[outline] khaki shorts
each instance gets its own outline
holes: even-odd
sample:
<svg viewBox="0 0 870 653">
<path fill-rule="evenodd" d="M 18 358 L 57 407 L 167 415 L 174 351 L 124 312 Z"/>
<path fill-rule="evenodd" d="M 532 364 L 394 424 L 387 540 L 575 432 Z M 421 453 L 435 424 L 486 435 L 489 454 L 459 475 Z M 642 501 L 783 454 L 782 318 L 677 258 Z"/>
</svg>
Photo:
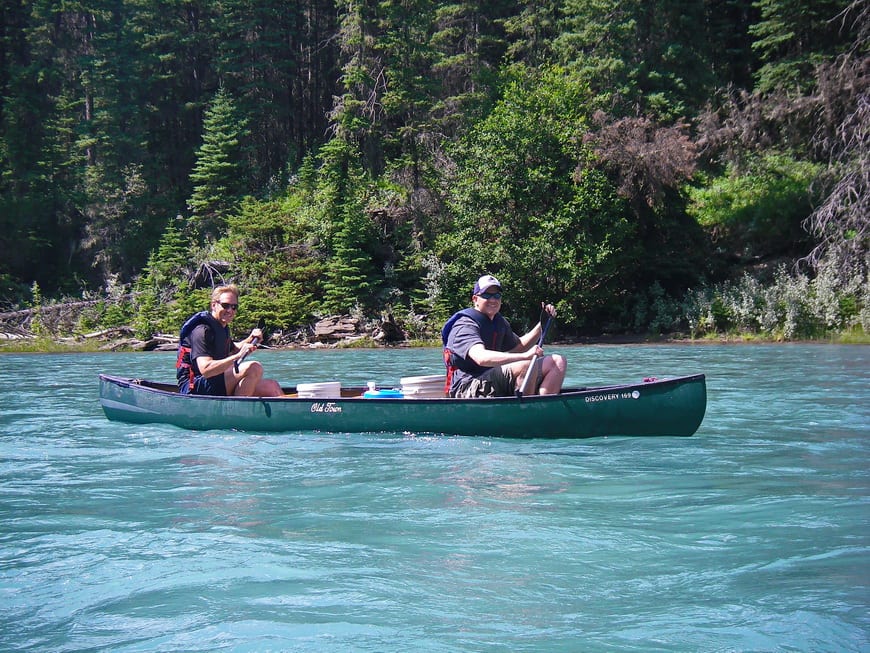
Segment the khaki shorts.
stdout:
<svg viewBox="0 0 870 653">
<path fill-rule="evenodd" d="M 508 396 L 514 395 L 516 390 L 516 379 L 508 366 L 500 366 L 489 369 L 480 376 L 471 379 L 457 389 L 456 393 L 451 396 L 458 398 L 474 398 Z"/>
</svg>

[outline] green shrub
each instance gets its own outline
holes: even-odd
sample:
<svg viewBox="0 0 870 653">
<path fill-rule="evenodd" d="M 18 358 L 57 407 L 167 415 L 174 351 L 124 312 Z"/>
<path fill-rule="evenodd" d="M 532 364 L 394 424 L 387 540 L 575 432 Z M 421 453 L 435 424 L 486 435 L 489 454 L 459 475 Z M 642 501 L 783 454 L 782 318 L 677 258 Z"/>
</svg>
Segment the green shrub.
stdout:
<svg viewBox="0 0 870 653">
<path fill-rule="evenodd" d="M 728 282 L 688 293 L 683 302 L 683 314 L 693 337 L 708 335 L 712 333 L 755 334 L 777 339 L 820 338 L 833 333 L 851 331 L 858 327 L 867 332 L 868 322 L 868 282 L 856 280 L 844 287 L 832 281 L 835 272 L 823 267 L 813 280 L 803 273 L 789 272 L 785 266 L 780 266 L 776 271 L 772 282 L 765 285 L 746 273 L 738 282 Z"/>
<path fill-rule="evenodd" d="M 821 168 L 814 164 L 793 159 L 785 155 L 770 154 L 748 160 L 743 170 L 729 165 L 722 175 L 708 180 L 706 184 L 687 189 L 690 201 L 686 211 L 711 232 L 721 248 L 746 257 L 761 256 L 799 246 L 809 240 L 801 225 L 812 210 L 810 191 L 812 183 L 821 172 Z"/>
<path fill-rule="evenodd" d="M 268 329 L 286 329 L 304 324 L 309 321 L 316 307 L 313 300 L 300 284 L 291 281 L 287 281 L 275 288 L 259 288 L 242 292 L 240 313 L 235 326 L 241 332 L 254 327 L 260 319 L 265 320 Z"/>
</svg>

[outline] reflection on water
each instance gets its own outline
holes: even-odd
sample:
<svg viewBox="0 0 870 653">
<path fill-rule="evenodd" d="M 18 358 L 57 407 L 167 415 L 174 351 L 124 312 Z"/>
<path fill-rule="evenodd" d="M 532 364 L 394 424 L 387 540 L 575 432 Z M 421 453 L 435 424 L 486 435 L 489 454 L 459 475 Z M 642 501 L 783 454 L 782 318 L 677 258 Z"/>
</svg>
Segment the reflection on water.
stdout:
<svg viewBox="0 0 870 653">
<path fill-rule="evenodd" d="M 174 490 L 176 497 L 174 504 L 172 527 L 202 530 L 221 526 L 241 529 L 254 529 L 265 524 L 258 508 L 257 483 L 241 468 L 231 468 L 224 460 L 210 456 L 180 458 L 179 462 L 178 487 Z"/>
</svg>

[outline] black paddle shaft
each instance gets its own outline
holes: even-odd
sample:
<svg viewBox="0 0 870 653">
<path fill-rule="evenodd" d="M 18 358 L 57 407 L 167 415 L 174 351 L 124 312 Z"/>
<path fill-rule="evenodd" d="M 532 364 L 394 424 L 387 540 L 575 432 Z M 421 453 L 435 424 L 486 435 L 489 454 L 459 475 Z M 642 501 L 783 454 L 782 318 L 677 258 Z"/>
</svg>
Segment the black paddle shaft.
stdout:
<svg viewBox="0 0 870 653">
<path fill-rule="evenodd" d="M 240 364 L 244 361 L 248 354 L 247 353 L 234 362 L 234 369 L 236 373 L 238 373 Z M 257 329 L 258 328 L 262 331 L 265 326 L 265 322 L 264 318 L 260 318 Z M 255 346 L 259 344 L 261 338 L 255 337 L 252 340 L 252 344 Z"/>
<path fill-rule="evenodd" d="M 524 393 L 538 360 L 538 356 L 536 354 L 532 359 L 532 360 L 528 368 L 520 389 L 516 393 L 517 397 L 521 398 Z M 538 346 L 542 346 L 547 332 L 553 320 L 552 315 L 548 315 L 548 319 L 542 329 L 542 331 L 538 341 Z"/>
</svg>

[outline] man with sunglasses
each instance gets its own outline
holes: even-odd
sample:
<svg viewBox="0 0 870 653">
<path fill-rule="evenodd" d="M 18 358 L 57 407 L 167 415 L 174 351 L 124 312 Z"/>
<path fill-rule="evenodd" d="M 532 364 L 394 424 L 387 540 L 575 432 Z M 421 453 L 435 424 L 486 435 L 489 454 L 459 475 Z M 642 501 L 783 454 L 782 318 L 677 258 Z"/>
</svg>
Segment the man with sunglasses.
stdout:
<svg viewBox="0 0 870 653">
<path fill-rule="evenodd" d="M 263 365 L 256 361 L 241 362 L 250 352 L 256 350 L 256 343 L 262 341 L 263 335 L 261 329 L 254 329 L 248 337 L 238 342 L 232 341 L 229 325 L 236 316 L 239 305 L 238 300 L 239 290 L 234 284 L 215 288 L 212 292 L 210 310 L 196 314 L 186 322 L 181 331 L 177 369 L 179 391 L 184 394 L 193 394 L 227 396 L 278 396 L 284 393 L 276 380 L 263 378 Z"/>
<path fill-rule="evenodd" d="M 459 312 L 448 321 L 441 333 L 445 343 L 445 361 L 448 368 L 449 396 L 466 398 L 498 396 L 512 396 L 519 390 L 533 359 L 540 359 L 540 370 L 533 375 L 524 391 L 527 394 L 558 394 L 561 390 L 567 363 L 563 356 L 557 354 L 544 356 L 542 348 L 536 343 L 543 329 L 540 321 L 525 335 L 519 336 L 513 332 L 507 320 L 501 315 L 502 295 L 501 282 L 487 273 L 479 278 L 473 288 L 472 307 Z M 542 304 L 542 309 L 552 317 L 556 314 L 553 304 Z"/>
</svg>

